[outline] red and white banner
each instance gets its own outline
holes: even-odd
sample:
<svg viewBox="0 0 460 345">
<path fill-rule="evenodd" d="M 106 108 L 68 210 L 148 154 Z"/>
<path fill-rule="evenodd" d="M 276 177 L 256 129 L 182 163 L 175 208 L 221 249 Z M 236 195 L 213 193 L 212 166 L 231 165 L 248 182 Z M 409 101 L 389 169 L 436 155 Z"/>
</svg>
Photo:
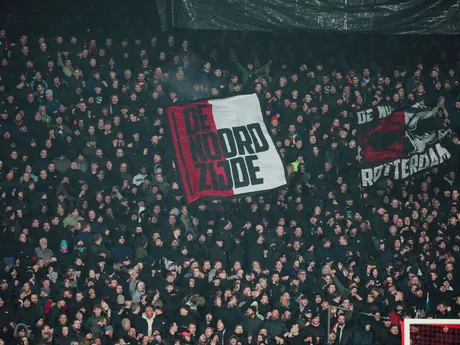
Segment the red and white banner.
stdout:
<svg viewBox="0 0 460 345">
<path fill-rule="evenodd" d="M 186 199 L 190 203 L 205 198 L 217 199 L 244 195 L 261 192 L 277 188 L 287 184 L 284 166 L 265 125 L 257 96 L 253 94 L 239 96 L 223 99 L 203 101 L 179 106 L 172 106 L 167 109 L 168 120 L 170 125 L 177 163 L 181 176 Z"/>
<path fill-rule="evenodd" d="M 379 106 L 365 110 L 356 112 L 361 162 L 361 184 L 365 187 L 373 185 L 381 178 L 389 178 L 393 180 L 402 180 L 419 172 L 443 163 L 450 158 L 450 154 L 442 145 L 439 134 L 442 124 L 442 120 L 438 118 L 435 111 L 421 107 L 414 107 L 407 109 L 394 111 L 390 106 Z"/>
</svg>

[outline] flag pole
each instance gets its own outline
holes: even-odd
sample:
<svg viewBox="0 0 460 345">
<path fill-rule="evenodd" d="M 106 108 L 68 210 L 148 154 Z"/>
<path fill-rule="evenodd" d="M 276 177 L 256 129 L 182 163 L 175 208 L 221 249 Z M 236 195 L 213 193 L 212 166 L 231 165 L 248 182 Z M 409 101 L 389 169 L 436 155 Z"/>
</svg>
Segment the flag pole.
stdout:
<svg viewBox="0 0 460 345">
<path fill-rule="evenodd" d="M 430 310 L 430 305 L 429 307 L 430 301 L 430 294 L 431 293 L 427 292 L 426 303 L 425 311 L 427 315 Z"/>
<path fill-rule="evenodd" d="M 359 185 L 361 198 L 363 201 L 364 203 L 364 188 L 362 184 L 362 178 L 361 169 L 359 169 L 359 174 L 358 172 L 359 180 Z"/>
<path fill-rule="evenodd" d="M 362 160 L 361 152 L 361 148 L 359 145 L 357 148 L 357 159 L 359 164 L 358 167 L 359 171 L 358 169 L 359 186 L 361 199 L 363 202 L 363 207 L 364 205 L 364 188 L 362 184 L 362 172 L 361 168 Z"/>
</svg>

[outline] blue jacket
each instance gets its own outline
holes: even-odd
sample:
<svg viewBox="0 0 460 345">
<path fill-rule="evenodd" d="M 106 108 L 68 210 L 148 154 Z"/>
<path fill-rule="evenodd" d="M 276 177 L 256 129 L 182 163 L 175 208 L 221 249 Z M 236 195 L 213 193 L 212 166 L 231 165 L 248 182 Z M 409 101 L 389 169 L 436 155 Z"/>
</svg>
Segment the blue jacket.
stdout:
<svg viewBox="0 0 460 345">
<path fill-rule="evenodd" d="M 373 343 L 373 333 L 370 331 L 361 330 L 354 333 L 353 338 L 352 344 L 355 345 L 372 345 Z"/>
<path fill-rule="evenodd" d="M 116 244 L 111 250 L 111 256 L 114 262 L 117 263 L 123 262 L 127 257 L 131 262 L 133 259 L 133 254 L 132 250 L 128 246 L 119 244 Z"/>
<path fill-rule="evenodd" d="M 60 104 L 59 101 L 53 98 L 51 101 L 46 98 L 41 101 L 40 100 L 40 105 L 42 105 L 46 107 L 47 113 L 52 114 L 56 113 L 59 109 Z"/>
</svg>

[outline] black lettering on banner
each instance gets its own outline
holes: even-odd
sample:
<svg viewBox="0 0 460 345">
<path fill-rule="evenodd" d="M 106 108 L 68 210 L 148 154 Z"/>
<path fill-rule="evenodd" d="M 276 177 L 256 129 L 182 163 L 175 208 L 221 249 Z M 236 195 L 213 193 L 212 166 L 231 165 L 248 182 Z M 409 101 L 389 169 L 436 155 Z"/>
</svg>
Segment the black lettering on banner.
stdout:
<svg viewBox="0 0 460 345">
<path fill-rule="evenodd" d="M 217 163 L 217 167 L 221 167 L 224 170 L 222 174 L 218 174 L 217 178 L 218 178 L 219 189 L 222 190 L 226 191 L 227 190 L 231 190 L 233 187 L 233 181 L 229 161 L 225 160 L 226 161 L 221 161 Z"/>
<path fill-rule="evenodd" d="M 373 120 L 373 109 L 371 108 L 366 110 L 357 112 L 357 114 L 358 124 L 362 124 L 370 122 Z"/>
<path fill-rule="evenodd" d="M 386 166 L 385 164 L 384 171 L 383 175 L 388 177 L 389 175 L 390 177 L 390 174 L 392 166 L 388 164 Z"/>
<path fill-rule="evenodd" d="M 269 145 L 262 131 L 262 129 L 259 123 L 255 123 L 247 126 L 249 132 L 252 138 L 256 153 L 267 151 L 269 149 Z"/>
<path fill-rule="evenodd" d="M 374 181 L 378 180 L 381 177 L 383 169 L 383 165 L 381 165 L 375 168 L 374 169 L 373 176 L 374 174 L 373 179 Z"/>
<path fill-rule="evenodd" d="M 202 138 L 204 150 L 207 157 L 212 161 L 216 160 L 220 160 L 222 158 L 222 154 L 221 150 L 219 146 L 219 140 L 217 134 L 213 131 L 211 132 L 207 132 L 202 135 Z"/>
<path fill-rule="evenodd" d="M 442 148 L 441 144 L 437 143 L 434 148 L 440 158 L 440 163 L 441 163 L 450 158 L 451 156 L 449 152 L 443 147 Z"/>
<path fill-rule="evenodd" d="M 394 179 L 399 180 L 400 178 L 400 171 L 401 161 L 399 158 L 392 163 L 394 166 Z"/>
<path fill-rule="evenodd" d="M 188 135 L 192 135 L 198 133 L 200 130 L 198 115 L 195 109 L 196 108 L 185 108 L 183 111 L 184 120 L 186 128 L 187 133 Z"/>
<path fill-rule="evenodd" d="M 180 171 L 180 173 L 184 181 L 186 181 L 186 192 L 188 195 L 192 195 L 193 193 L 192 185 L 189 174 L 186 173 L 188 172 Z M 176 141 L 174 145 L 179 154 L 178 157 L 182 163 L 184 166 L 185 164 L 184 154 L 183 149 L 185 148 Z M 177 119 L 174 113 L 173 112 L 171 117 L 170 115 L 170 119 L 172 120 L 174 132 L 173 133 L 173 137 L 175 134 L 176 140 L 179 140 L 179 133 L 177 123 Z M 188 188 L 188 193 L 187 191 Z"/>
<path fill-rule="evenodd" d="M 418 161 L 419 156 L 418 155 L 414 155 L 410 157 L 410 175 L 417 173 L 418 169 Z"/>
<path fill-rule="evenodd" d="M 203 109 L 207 108 L 209 106 L 207 105 L 197 105 L 196 108 L 197 111 L 201 129 L 202 132 L 210 131 L 212 127 L 206 124 L 207 116 L 204 112 L 203 114 Z"/>
<path fill-rule="evenodd" d="M 424 170 L 425 169 L 429 167 L 430 163 L 427 153 L 425 152 L 419 156 L 419 160 L 418 171 Z"/>
<path fill-rule="evenodd" d="M 215 167 L 213 163 L 212 162 L 208 164 L 208 168 L 212 185 L 212 189 L 214 190 L 218 190 L 219 189 L 217 176 Z"/>
<path fill-rule="evenodd" d="M 248 129 L 244 126 L 239 126 L 237 127 L 232 127 L 233 131 L 237 145 L 239 155 L 246 155 L 246 151 L 249 154 L 253 154 L 255 153 L 252 147 L 251 137 L 250 137 Z"/>
<path fill-rule="evenodd" d="M 439 159 L 437 153 L 432 149 L 434 148 L 429 148 L 428 152 L 431 162 L 431 166 L 439 165 L 440 164 Z"/>
<path fill-rule="evenodd" d="M 236 156 L 238 152 L 236 146 L 236 145 L 232 130 L 228 128 L 218 129 L 218 133 L 220 144 L 224 157 L 228 159 Z"/>
<path fill-rule="evenodd" d="M 361 171 L 362 185 L 365 186 L 369 186 L 373 184 L 373 170 L 371 169 L 362 169 Z"/>
<path fill-rule="evenodd" d="M 242 157 L 238 157 L 231 160 L 230 161 L 235 188 L 239 188 L 248 186 L 250 182 L 249 177 L 244 159 Z"/>
<path fill-rule="evenodd" d="M 404 179 L 411 175 L 409 170 L 410 168 L 409 163 L 409 159 L 401 159 L 401 178 Z"/>
<path fill-rule="evenodd" d="M 379 115 L 378 118 L 381 119 L 385 118 L 392 114 L 393 110 L 392 107 L 388 106 L 377 106 Z"/>
<path fill-rule="evenodd" d="M 254 161 L 255 161 L 259 158 L 256 154 L 251 156 L 246 156 L 245 159 L 251 183 L 252 186 L 256 185 L 263 184 L 264 180 L 263 178 L 258 178 L 256 174 L 260 171 L 260 167 L 254 165 Z"/>
<path fill-rule="evenodd" d="M 203 137 L 199 134 L 193 136 L 189 136 L 190 152 L 195 163 L 198 163 L 199 161 L 203 162 L 207 162 L 208 160 L 203 150 L 202 138 Z"/>
<path fill-rule="evenodd" d="M 204 163 L 199 163 L 194 166 L 200 170 L 199 177 L 199 190 L 202 191 L 209 190 L 212 188 L 206 183 L 207 175 L 207 165 Z"/>
</svg>

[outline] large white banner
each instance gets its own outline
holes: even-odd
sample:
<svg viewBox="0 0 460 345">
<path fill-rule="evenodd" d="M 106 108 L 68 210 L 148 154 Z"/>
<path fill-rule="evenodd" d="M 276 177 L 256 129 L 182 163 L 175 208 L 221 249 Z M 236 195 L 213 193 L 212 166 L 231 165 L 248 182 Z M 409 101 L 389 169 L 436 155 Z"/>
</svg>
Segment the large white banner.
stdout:
<svg viewBox="0 0 460 345">
<path fill-rule="evenodd" d="M 193 202 L 203 198 L 224 198 L 245 195 L 275 189 L 287 184 L 284 165 L 267 130 L 257 96 L 253 94 L 237 96 L 229 98 L 196 102 L 185 105 L 168 107 L 167 111 L 169 123 L 171 129 L 176 157 L 184 188 L 185 195 L 188 202 Z"/>
</svg>

